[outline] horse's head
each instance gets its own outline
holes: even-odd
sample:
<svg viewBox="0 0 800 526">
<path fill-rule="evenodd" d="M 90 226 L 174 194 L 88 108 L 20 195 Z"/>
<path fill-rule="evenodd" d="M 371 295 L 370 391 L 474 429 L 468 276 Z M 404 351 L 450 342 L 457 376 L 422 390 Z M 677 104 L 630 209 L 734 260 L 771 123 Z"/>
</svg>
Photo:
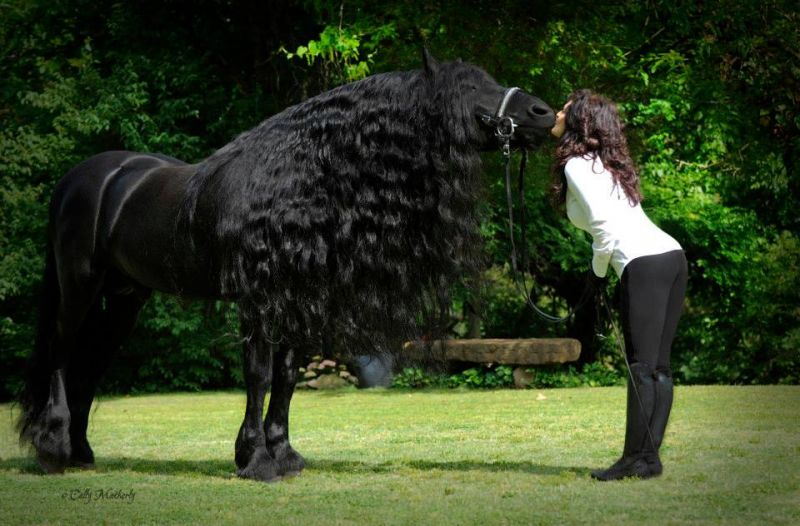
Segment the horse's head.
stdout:
<svg viewBox="0 0 800 526">
<path fill-rule="evenodd" d="M 433 78 L 440 75 L 446 75 L 451 82 L 456 84 L 455 89 L 461 96 L 476 121 L 479 131 L 480 149 L 484 150 L 496 148 L 504 142 L 503 134 L 510 136 L 511 144 L 517 146 L 529 146 L 539 144 L 549 133 L 555 123 L 555 113 L 543 100 L 515 88 L 506 88 L 497 83 L 492 77 L 479 67 L 459 61 L 448 63 L 438 63 L 425 48 L 423 54 L 424 69 L 427 75 Z"/>
</svg>

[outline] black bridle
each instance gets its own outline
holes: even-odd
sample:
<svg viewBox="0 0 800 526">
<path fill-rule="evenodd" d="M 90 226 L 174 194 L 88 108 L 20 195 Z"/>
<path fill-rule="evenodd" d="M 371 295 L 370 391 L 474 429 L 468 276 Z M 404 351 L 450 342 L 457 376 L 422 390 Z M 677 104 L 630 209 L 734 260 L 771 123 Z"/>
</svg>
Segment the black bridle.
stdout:
<svg viewBox="0 0 800 526">
<path fill-rule="evenodd" d="M 511 87 L 506 89 L 502 98 L 494 114 L 495 115 L 481 114 L 479 116 L 486 125 L 490 125 L 494 127 L 494 133 L 500 142 L 504 156 L 508 159 L 510 158 L 510 143 L 517 126 L 512 117 L 504 114 L 509 101 L 515 92 L 519 91 L 519 87 Z"/>
<path fill-rule="evenodd" d="M 554 316 L 545 312 L 536 305 L 532 299 L 528 288 L 524 273 L 528 266 L 527 246 L 525 234 L 525 213 L 524 172 L 527 160 L 527 151 L 523 146 L 518 176 L 518 195 L 520 210 L 521 245 L 523 274 L 520 275 L 517 265 L 517 253 L 514 232 L 513 205 L 511 178 L 511 141 L 518 125 L 510 115 L 506 115 L 505 110 L 513 94 L 520 89 L 514 86 L 506 89 L 494 115 L 479 114 L 480 119 L 486 124 L 494 127 L 494 134 L 499 141 L 505 161 L 505 183 L 508 208 L 508 220 L 509 236 L 511 247 L 511 260 L 512 280 L 524 298 L 527 305 L 539 316 L 546 321 L 552 323 L 562 323 L 571 318 L 592 296 L 592 287 L 588 282 L 577 304 L 565 317 Z"/>
</svg>

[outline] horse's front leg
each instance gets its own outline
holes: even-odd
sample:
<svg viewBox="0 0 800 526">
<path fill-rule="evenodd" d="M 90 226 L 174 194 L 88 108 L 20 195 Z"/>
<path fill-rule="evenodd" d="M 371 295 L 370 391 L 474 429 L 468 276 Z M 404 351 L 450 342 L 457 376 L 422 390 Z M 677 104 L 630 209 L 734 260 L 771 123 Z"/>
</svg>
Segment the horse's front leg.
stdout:
<svg viewBox="0 0 800 526">
<path fill-rule="evenodd" d="M 296 385 L 298 372 L 295 351 L 287 346 L 284 346 L 274 354 L 273 381 L 267 415 L 264 424 L 264 429 L 266 436 L 267 451 L 276 459 L 279 475 L 297 475 L 304 469 L 305 463 L 304 458 L 292 448 L 289 442 L 289 406 Z"/>
<path fill-rule="evenodd" d="M 246 412 L 236 440 L 235 449 L 235 459 L 239 477 L 271 482 L 280 478 L 275 459 L 268 453 L 262 421 L 264 398 L 269 387 L 272 374 L 272 347 L 262 336 L 262 331 L 256 327 L 251 327 L 243 315 L 242 320 L 242 334 L 252 334 L 243 343 L 244 376 L 247 395 Z"/>
</svg>

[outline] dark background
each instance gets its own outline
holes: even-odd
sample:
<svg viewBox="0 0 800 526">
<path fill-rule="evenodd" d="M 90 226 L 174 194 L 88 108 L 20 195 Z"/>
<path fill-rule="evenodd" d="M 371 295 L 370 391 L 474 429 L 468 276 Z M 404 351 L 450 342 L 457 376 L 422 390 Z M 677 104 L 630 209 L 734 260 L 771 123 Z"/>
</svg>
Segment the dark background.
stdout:
<svg viewBox="0 0 800 526">
<path fill-rule="evenodd" d="M 460 58 L 481 65 L 503 85 L 517 85 L 559 108 L 572 90 L 589 86 L 621 104 L 634 157 L 642 173 L 646 212 L 684 245 L 690 262 L 690 282 L 686 313 L 673 352 L 677 380 L 686 383 L 798 383 L 800 373 L 800 256 L 798 179 L 800 72 L 800 16 L 794 1 L 639 2 L 446 2 L 135 1 L 6 1 L 0 6 L 0 400 L 9 399 L 16 389 L 32 342 L 36 296 L 43 264 L 46 203 L 53 185 L 75 163 L 102 150 L 121 149 L 162 152 L 194 163 L 242 132 L 283 108 L 336 85 L 376 72 L 418 68 L 423 42 L 442 61 Z M 103 390 L 118 392 L 227 388 L 241 384 L 235 307 L 223 303 L 179 305 L 170 297 L 156 295 L 145 309 L 133 337 L 111 370 Z M 567 326 L 551 326 L 534 319 L 516 293 L 508 274 L 508 238 L 505 232 L 501 157 L 492 153 L 484 156 L 488 200 L 480 206 L 490 268 L 478 281 L 481 293 L 462 286 L 454 306 L 454 334 L 504 337 L 570 335 L 584 342 L 581 362 L 620 367 L 609 342 L 594 335 L 609 332 L 590 305 Z M 591 256 L 589 241 L 547 204 L 552 146 L 550 142 L 530 159 L 527 193 L 530 272 L 536 280 L 536 301 L 555 313 L 562 312 L 579 296 Z"/>
</svg>

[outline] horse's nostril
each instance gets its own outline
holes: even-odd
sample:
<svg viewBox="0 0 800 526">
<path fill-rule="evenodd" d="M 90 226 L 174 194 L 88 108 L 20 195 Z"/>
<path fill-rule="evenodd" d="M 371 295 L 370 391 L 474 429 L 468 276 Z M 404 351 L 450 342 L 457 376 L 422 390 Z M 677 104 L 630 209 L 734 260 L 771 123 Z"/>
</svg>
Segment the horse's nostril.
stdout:
<svg viewBox="0 0 800 526">
<path fill-rule="evenodd" d="M 550 110 L 547 108 L 539 106 L 532 106 L 530 110 L 533 114 L 538 116 L 542 116 L 546 115 L 550 113 Z"/>
</svg>

